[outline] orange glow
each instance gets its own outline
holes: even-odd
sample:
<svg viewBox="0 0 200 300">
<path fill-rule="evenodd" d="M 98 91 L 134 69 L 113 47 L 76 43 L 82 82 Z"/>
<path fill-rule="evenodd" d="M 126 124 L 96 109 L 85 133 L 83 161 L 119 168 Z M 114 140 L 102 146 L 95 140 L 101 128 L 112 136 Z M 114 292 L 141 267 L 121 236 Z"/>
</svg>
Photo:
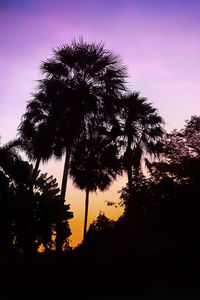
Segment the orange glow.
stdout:
<svg viewBox="0 0 200 300">
<path fill-rule="evenodd" d="M 106 200 L 112 201 L 118 203 L 119 201 L 119 195 L 118 191 L 124 186 L 126 181 L 125 178 L 120 178 L 119 181 L 114 183 L 109 190 L 103 193 L 97 192 L 99 193 L 90 193 L 89 204 L 88 220 L 87 229 L 89 226 L 97 217 L 100 211 L 103 211 L 107 217 L 111 219 L 116 220 L 121 216 L 123 212 L 123 208 L 118 206 L 117 208 L 113 206 L 107 206 Z M 83 235 L 83 231 L 85 208 L 85 192 L 81 191 L 74 188 L 71 182 L 68 186 L 67 194 L 66 195 L 66 199 L 67 203 L 70 203 L 71 210 L 74 214 L 74 218 L 69 221 L 70 227 L 73 235 L 69 238 L 72 239 L 71 246 L 75 246 L 82 241 Z"/>
<path fill-rule="evenodd" d="M 88 220 L 87 229 L 89 226 L 97 217 L 100 211 L 103 211 L 107 217 L 111 219 L 116 220 L 121 216 L 123 212 L 123 208 L 118 206 L 116 209 L 114 206 L 107 206 L 105 201 L 107 200 L 119 203 L 119 198 L 120 194 L 118 192 L 121 188 L 125 186 L 127 181 L 126 176 L 118 178 L 117 182 L 114 182 L 111 186 L 109 190 L 104 192 L 90 193 L 89 202 Z M 65 198 L 67 204 L 70 204 L 70 209 L 74 214 L 73 219 L 69 220 L 69 224 L 72 232 L 72 235 L 68 238 L 71 240 L 70 245 L 74 247 L 79 244 L 82 240 L 83 236 L 84 216 L 85 212 L 85 192 L 79 190 L 75 188 L 69 179 Z M 57 179 L 60 186 L 62 176 L 63 166 L 63 161 L 56 161 L 52 160 L 52 161 L 45 165 L 41 166 L 41 172 L 46 172 L 50 175 L 54 175 Z"/>
</svg>

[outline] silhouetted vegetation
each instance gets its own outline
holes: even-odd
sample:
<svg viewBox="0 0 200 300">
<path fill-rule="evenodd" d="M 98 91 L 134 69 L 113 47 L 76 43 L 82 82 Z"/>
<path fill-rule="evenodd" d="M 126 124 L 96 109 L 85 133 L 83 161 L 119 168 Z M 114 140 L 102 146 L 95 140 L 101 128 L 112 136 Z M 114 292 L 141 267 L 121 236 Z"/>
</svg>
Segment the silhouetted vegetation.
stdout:
<svg viewBox="0 0 200 300">
<path fill-rule="evenodd" d="M 80 41 L 53 50 L 53 57 L 42 63 L 41 69 L 45 76 L 39 81 L 37 90 L 28 104 L 19 126 L 17 139 L 0 147 L 0 233 L 1 239 L 0 258 L 5 274 L 4 283 L 8 278 L 11 269 L 15 280 L 11 280 L 14 289 L 21 284 L 30 287 L 34 287 L 33 278 L 38 288 L 56 289 L 64 289 L 66 285 L 71 287 L 77 284 L 86 288 L 87 279 L 94 288 L 101 282 L 107 287 L 116 283 L 119 278 L 121 287 L 135 287 L 143 285 L 181 284 L 199 282 L 200 221 L 199 214 L 200 206 L 199 197 L 200 175 L 200 117 L 192 116 L 183 129 L 166 133 L 164 129 L 164 121 L 152 104 L 137 92 L 129 92 L 126 87 L 127 72 L 119 57 L 112 52 L 105 49 L 103 44 L 91 44 Z M 108 219 L 102 211 L 86 232 L 90 192 L 106 191 L 117 176 L 127 176 L 127 185 L 120 190 L 120 205 L 124 206 L 124 214 L 116 221 Z M 74 216 L 65 200 L 66 188 L 69 173 L 75 186 L 86 191 L 84 233 L 84 240 L 75 249 L 71 249 L 69 239 L 71 232 L 68 221 Z M 52 156 L 60 160 L 65 155 L 65 160 L 61 191 L 55 178 L 46 174 L 41 174 L 39 168 L 41 162 L 47 162 Z M 21 154 L 22 150 L 29 161 L 22 159 Z M 107 202 L 112 204 L 112 198 Z M 34 169 L 31 162 L 35 164 Z"/>
<path fill-rule="evenodd" d="M 69 205 L 63 205 L 60 200 L 58 184 L 54 178 L 45 174 L 40 174 L 40 171 L 37 172 L 37 178 L 35 182 L 34 189 L 30 192 L 30 186 L 34 172 L 33 168 L 27 161 L 23 161 L 17 151 L 18 142 L 12 142 L 0 148 L 1 156 L 0 166 L 1 168 L 1 199 L 2 203 L 1 216 L 1 227 L 2 241 L 1 246 L 2 258 L 9 256 L 12 254 L 16 256 L 29 256 L 35 253 L 43 245 L 46 251 L 54 250 L 55 246 L 54 236 L 56 236 L 56 227 L 58 216 L 58 211 L 62 209 L 62 221 L 63 225 L 62 236 L 62 243 L 64 244 L 71 233 L 68 223 L 68 219 L 72 218 L 72 213 L 69 212 Z"/>
</svg>

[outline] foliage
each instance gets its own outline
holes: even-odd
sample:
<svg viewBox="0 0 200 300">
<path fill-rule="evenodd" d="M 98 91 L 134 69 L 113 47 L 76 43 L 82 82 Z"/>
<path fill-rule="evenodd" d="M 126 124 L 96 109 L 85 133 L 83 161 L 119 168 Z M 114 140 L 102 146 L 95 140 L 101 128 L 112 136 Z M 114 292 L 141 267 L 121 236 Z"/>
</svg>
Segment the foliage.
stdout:
<svg viewBox="0 0 200 300">
<path fill-rule="evenodd" d="M 88 264 L 92 265 L 92 277 L 100 276 L 110 278 L 115 269 L 117 278 L 131 283 L 132 275 L 127 274 L 131 269 L 137 280 L 146 271 L 148 277 L 151 271 L 160 281 L 160 274 L 167 277 L 170 272 L 164 272 L 162 264 L 173 255 L 192 258 L 196 252 L 199 257 L 200 243 L 199 239 L 200 227 L 199 212 L 200 208 L 199 195 L 200 173 L 200 116 L 194 116 L 187 120 L 183 129 L 165 133 L 163 120 L 151 103 L 137 92 L 125 94 L 127 70 L 122 64 L 120 58 L 112 52 L 105 49 L 102 43 L 86 43 L 81 39 L 53 50 L 53 56 L 42 63 L 40 67 L 45 77 L 39 81 L 37 92 L 32 95 L 21 121 L 18 132 L 20 138 L 0 147 L 0 234 L 1 238 L 0 257 L 3 261 L 5 257 L 23 256 L 31 259 L 43 246 L 45 254 L 38 257 L 47 259 L 45 267 L 40 269 L 36 266 L 35 277 L 40 276 L 42 283 L 54 274 L 59 275 L 60 269 L 74 271 L 74 276 L 89 278 L 85 274 Z M 105 191 L 124 171 L 128 174 L 128 183 L 121 191 L 121 204 L 125 207 L 124 213 L 117 221 L 109 220 L 102 211 L 90 226 L 86 235 L 89 192 Z M 82 244 L 74 250 L 70 252 L 69 237 L 71 233 L 68 221 L 74 216 L 64 201 L 68 172 L 75 186 L 86 191 L 86 199 L 84 237 Z M 60 159 L 65 152 L 66 158 L 61 194 L 55 177 L 40 173 L 39 166 L 40 161 L 46 162 L 53 156 Z M 29 162 L 22 160 L 18 150 L 23 150 L 31 161 L 37 161 L 34 169 Z M 58 256 L 59 251 L 54 255 L 55 250 L 68 251 L 67 255 Z M 149 170 L 148 176 L 145 176 L 142 167 L 145 163 Z M 105 200 L 108 206 L 116 205 L 114 201 Z M 66 283 L 64 275 L 61 282 L 62 288 Z M 107 266 L 111 260 L 110 273 Z M 174 266 L 173 258 L 169 268 Z M 158 274 L 153 270 L 156 266 Z M 55 262 L 50 259 L 56 257 Z M 178 262 L 177 269 L 181 269 Z M 45 269 L 46 276 L 42 275 Z"/>
<path fill-rule="evenodd" d="M 93 223 L 91 223 L 88 233 L 89 235 L 91 231 L 94 231 L 99 232 L 105 230 L 109 228 L 111 228 L 115 227 L 115 222 L 106 217 L 104 212 L 100 211 L 99 215 L 98 215 L 96 220 L 93 221 Z"/>
<path fill-rule="evenodd" d="M 55 248 L 53 236 L 56 231 L 56 224 L 58 216 L 58 211 L 62 210 L 62 222 L 63 226 L 62 231 L 62 239 L 63 243 L 70 236 L 71 232 L 68 223 L 68 219 L 72 218 L 72 214 L 69 210 L 69 205 L 63 205 L 60 200 L 58 185 L 53 176 L 47 177 L 47 174 L 41 174 L 37 180 L 32 194 L 29 190 L 29 186 L 33 170 L 31 165 L 27 162 L 22 160 L 14 147 L 18 146 L 17 144 L 10 143 L 0 148 L 0 152 L 2 153 L 0 164 L 0 183 L 1 189 L 0 193 L 1 203 L 1 224 L 0 228 L 2 239 L 2 246 L 1 250 L 7 255 L 12 252 L 18 253 L 22 252 L 27 255 L 37 251 L 38 247 L 42 244 L 45 246 L 45 250 L 47 251 Z"/>
<path fill-rule="evenodd" d="M 185 127 L 179 131 L 175 130 L 168 134 L 164 137 L 163 142 L 165 144 L 163 156 L 163 161 L 160 163 L 155 163 L 149 166 L 152 173 L 155 178 L 158 178 L 164 176 L 171 176 L 174 180 L 187 183 L 198 182 L 200 177 L 199 169 L 200 163 L 200 154 L 199 150 L 200 140 L 199 130 L 200 126 L 200 118 L 196 116 L 192 116 L 190 120 L 186 122 Z"/>
<path fill-rule="evenodd" d="M 108 188 L 113 180 L 120 171 L 120 162 L 118 158 L 118 152 L 117 147 L 113 144 L 109 143 L 108 139 L 102 138 L 92 138 L 83 140 L 77 143 L 75 151 L 73 152 L 73 156 L 71 162 L 71 166 L 70 173 L 76 186 L 82 189 L 87 189 L 90 191 L 95 191 L 98 189 L 102 191 Z"/>
<path fill-rule="evenodd" d="M 134 179 L 137 180 L 137 177 L 141 171 L 141 165 L 142 161 L 146 161 L 148 164 L 148 159 L 153 157 L 158 158 L 162 151 L 162 146 L 161 139 L 163 135 L 164 131 L 163 126 L 163 120 L 158 114 L 156 109 L 151 105 L 153 104 L 148 103 L 146 98 L 140 96 L 138 92 L 134 92 L 124 96 L 122 100 L 120 109 L 119 114 L 119 122 L 121 133 L 121 144 L 124 150 L 123 155 L 123 162 L 124 168 L 127 172 L 129 185 L 131 189 L 131 187 L 134 173 Z"/>
</svg>

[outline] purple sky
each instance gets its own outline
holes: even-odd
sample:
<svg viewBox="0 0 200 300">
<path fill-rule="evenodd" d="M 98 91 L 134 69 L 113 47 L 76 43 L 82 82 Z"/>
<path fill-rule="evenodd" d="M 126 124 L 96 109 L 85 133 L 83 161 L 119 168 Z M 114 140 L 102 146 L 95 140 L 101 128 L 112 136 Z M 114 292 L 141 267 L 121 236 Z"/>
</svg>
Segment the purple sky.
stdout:
<svg viewBox="0 0 200 300">
<path fill-rule="evenodd" d="M 124 62 L 129 67 L 129 87 L 133 89 L 138 90 L 154 104 L 165 119 L 169 129 L 183 126 L 183 121 L 192 114 L 199 114 L 200 108 L 200 103 L 199 99 L 200 91 L 199 81 L 200 77 L 200 2 L 191 0 L 185 1 L 176 0 L 158 1 L 146 0 L 130 1 L 126 0 L 68 1 L 27 1 L 0 0 L 0 31 L 1 35 L 0 62 L 1 71 L 0 78 L 0 99 L 1 103 L 0 116 L 0 133 L 4 141 L 15 136 L 20 117 L 25 110 L 25 103 L 36 85 L 36 80 L 40 78 L 39 69 L 40 62 L 50 56 L 52 47 L 58 46 L 80 36 L 89 41 L 104 41 L 107 48 L 111 49 L 120 54 Z"/>
<path fill-rule="evenodd" d="M 0 71 L 0 133 L 3 143 L 15 137 L 20 118 L 25 111 L 26 101 L 30 99 L 30 95 L 36 85 L 36 80 L 40 78 L 39 67 L 40 62 L 51 55 L 51 48 L 70 42 L 73 37 L 77 39 L 81 36 L 88 41 L 104 41 L 108 49 L 113 50 L 119 54 L 129 69 L 129 87 L 134 90 L 138 90 L 152 102 L 166 121 L 168 130 L 182 127 L 185 119 L 189 119 L 192 114 L 200 115 L 200 1 L 190 0 L 86 0 L 74 0 L 70 1 L 58 0 L 53 1 L 41 0 L 0 0 Z M 46 169 L 54 173 L 60 181 L 60 175 L 57 174 L 58 168 L 60 173 L 60 166 L 55 168 L 55 164 L 50 164 Z"/>
</svg>

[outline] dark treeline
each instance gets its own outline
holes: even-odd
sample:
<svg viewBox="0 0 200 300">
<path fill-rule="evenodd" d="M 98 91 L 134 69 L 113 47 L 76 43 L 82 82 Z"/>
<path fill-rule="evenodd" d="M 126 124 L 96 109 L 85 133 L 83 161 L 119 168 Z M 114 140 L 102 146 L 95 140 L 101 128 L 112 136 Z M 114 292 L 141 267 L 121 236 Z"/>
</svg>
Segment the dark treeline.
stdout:
<svg viewBox="0 0 200 300">
<path fill-rule="evenodd" d="M 168 134 L 164 131 L 164 121 L 152 104 L 137 92 L 128 91 L 126 87 L 127 69 L 116 54 L 105 49 L 103 44 L 89 44 L 81 40 L 54 50 L 52 57 L 41 64 L 41 70 L 44 75 L 38 83 L 37 91 L 33 94 L 19 125 L 17 138 L 0 148 L 0 159 L 1 239 L 0 256 L 2 268 L 2 282 L 12 290 L 25 289 L 55 291 L 69 290 L 75 288 L 91 291 L 99 286 L 107 288 L 137 288 L 142 286 L 195 284 L 200 279 L 198 254 L 200 250 L 199 236 L 200 230 L 199 208 L 200 160 L 200 117 L 193 115 L 182 130 L 175 130 Z M 117 177 L 122 175 L 127 176 L 127 185 L 120 190 L 120 205 L 124 206 L 124 213 L 117 221 L 109 220 L 102 211 L 96 220 L 87 228 L 87 219 L 90 193 L 98 190 L 105 191 Z M 85 220 L 83 226 L 83 242 L 73 250 L 69 246 L 70 229 L 68 221 L 73 215 L 67 202 L 66 192 L 68 176 L 70 176 L 75 186 L 85 192 Z M 40 173 L 40 162 L 46 162 L 53 157 L 58 159 L 65 158 L 61 190 L 53 176 Z M 27 162 L 20 157 L 23 151 L 26 155 Z M 108 199 L 108 205 L 113 205 L 112 199 Z"/>
</svg>

